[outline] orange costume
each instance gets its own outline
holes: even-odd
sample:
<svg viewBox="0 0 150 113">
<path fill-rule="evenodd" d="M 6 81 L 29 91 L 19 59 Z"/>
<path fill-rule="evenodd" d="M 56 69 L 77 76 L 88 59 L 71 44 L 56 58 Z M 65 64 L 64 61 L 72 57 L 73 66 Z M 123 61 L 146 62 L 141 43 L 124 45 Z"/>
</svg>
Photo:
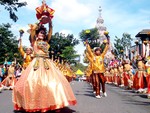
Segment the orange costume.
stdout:
<svg viewBox="0 0 150 113">
<path fill-rule="evenodd" d="M 88 69 L 88 73 L 90 77 L 93 88 L 93 91 L 95 94 L 96 90 L 96 78 L 93 73 L 93 60 L 91 55 L 90 57 L 90 55 L 87 51 L 86 53 L 86 57 L 89 62 L 89 67 L 86 69 Z"/>
<path fill-rule="evenodd" d="M 27 69 L 25 68 L 29 65 L 33 58 L 33 54 L 32 53 L 28 54 L 24 51 L 22 46 L 21 44 L 19 48 L 18 48 L 20 53 L 24 60 L 23 59 L 23 64 L 22 65 L 23 69 Z M 31 48 L 27 48 L 25 49 L 30 49 L 32 52 Z"/>
<path fill-rule="evenodd" d="M 109 80 L 110 76 L 110 72 L 108 68 L 106 68 L 106 70 L 104 74 L 104 75 L 106 79 L 106 83 L 110 83 L 110 78 Z"/>
<path fill-rule="evenodd" d="M 89 55 L 93 61 L 92 65 L 93 67 L 94 76 L 96 77 L 96 96 L 99 96 L 100 94 L 100 82 L 102 85 L 102 90 L 104 94 L 105 92 L 105 83 L 106 81 L 104 76 L 105 70 L 104 61 L 104 57 L 108 49 L 108 43 L 105 43 L 105 47 L 103 51 L 100 55 L 97 55 L 94 53 L 93 52 L 88 43 L 87 45 L 86 43 L 87 51 Z"/>
<path fill-rule="evenodd" d="M 129 62 L 128 61 L 124 63 L 124 69 L 123 76 L 123 80 L 125 88 L 127 88 L 127 89 L 132 87 L 133 83 L 133 75 L 131 71 L 131 66 Z"/>
<path fill-rule="evenodd" d="M 118 72 L 117 64 L 115 64 L 114 67 L 114 72 L 113 81 L 116 86 L 117 84 Z"/>
<path fill-rule="evenodd" d="M 43 0 L 42 5 L 36 8 L 36 13 L 37 11 L 36 15 L 37 19 L 40 19 L 38 20 L 43 19 L 41 22 L 43 22 L 40 24 L 46 24 L 49 20 L 50 19 L 54 18 L 53 17 L 54 12 L 55 12 L 52 8 L 48 7 L 48 6 L 45 2 L 44 0 Z"/>
<path fill-rule="evenodd" d="M 147 92 L 147 97 L 150 98 L 150 55 L 147 59 L 147 60 L 146 64 L 145 64 L 148 76 L 147 77 L 147 89 L 148 87 Z"/>
<path fill-rule="evenodd" d="M 1 84 L 5 86 L 3 87 L 6 87 L 8 89 L 13 89 L 14 86 L 17 80 L 16 81 L 15 74 L 15 63 L 12 63 L 8 69 L 8 76 L 3 80 Z"/>
<path fill-rule="evenodd" d="M 118 85 L 122 87 L 123 85 L 124 87 L 123 80 L 123 67 L 124 66 L 120 65 L 118 67 L 119 74 L 118 79 Z"/>
<path fill-rule="evenodd" d="M 145 89 L 147 87 L 147 83 L 146 79 L 147 75 L 145 65 L 142 60 L 141 58 L 138 62 L 138 70 L 135 75 L 134 77 L 133 86 L 134 89 L 139 91 L 140 92 L 144 91 L 144 87 Z"/>
<path fill-rule="evenodd" d="M 76 99 L 69 83 L 65 77 L 59 69 L 57 69 L 54 63 L 49 57 L 49 51 L 48 51 L 50 46 L 48 43 L 51 37 L 52 33 L 52 27 L 50 23 L 50 26 L 48 34 L 48 38 L 46 41 L 37 39 L 38 37 L 34 41 L 34 35 L 31 39 L 33 43 L 34 58 L 33 59 L 26 69 L 26 70 L 23 71 L 21 76 L 17 83 L 15 85 L 13 92 L 13 101 L 15 108 L 15 110 L 19 110 L 23 109 L 27 112 L 45 112 L 49 110 L 53 110 L 62 108 L 69 105 L 75 105 L 76 103 Z M 33 35 L 35 31 L 37 30 L 31 29 Z M 38 35 L 40 34 L 41 30 L 36 34 Z"/>
</svg>

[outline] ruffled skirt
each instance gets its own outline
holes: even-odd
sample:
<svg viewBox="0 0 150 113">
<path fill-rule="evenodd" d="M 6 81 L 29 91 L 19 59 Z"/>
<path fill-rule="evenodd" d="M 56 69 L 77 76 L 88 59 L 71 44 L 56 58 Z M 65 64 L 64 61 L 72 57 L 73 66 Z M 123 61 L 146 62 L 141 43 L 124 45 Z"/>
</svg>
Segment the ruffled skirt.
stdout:
<svg viewBox="0 0 150 113">
<path fill-rule="evenodd" d="M 49 67 L 49 69 L 47 69 L 44 67 L 44 63 L 43 58 L 40 58 L 39 61 L 39 66 L 35 71 L 34 69 L 34 65 L 36 61 L 36 57 L 24 71 L 23 71 L 21 76 L 15 85 L 13 92 L 13 97 L 14 109 L 17 110 L 22 110 L 22 109 L 28 112 L 36 112 L 38 111 L 45 112 L 49 110 L 53 110 L 62 108 L 69 105 L 75 105 L 76 103 L 76 99 L 69 83 L 61 72 L 61 71 L 57 69 L 52 61 L 48 59 L 45 59 Z"/>
</svg>

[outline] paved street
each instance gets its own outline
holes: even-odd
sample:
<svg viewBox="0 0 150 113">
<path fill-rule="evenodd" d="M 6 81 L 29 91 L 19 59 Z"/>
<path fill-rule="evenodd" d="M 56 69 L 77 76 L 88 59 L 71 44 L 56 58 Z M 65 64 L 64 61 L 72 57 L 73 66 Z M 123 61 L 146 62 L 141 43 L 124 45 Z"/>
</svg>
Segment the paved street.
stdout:
<svg viewBox="0 0 150 113">
<path fill-rule="evenodd" d="M 129 90 L 127 91 L 112 85 L 106 85 L 106 86 L 108 97 L 103 97 L 100 99 L 96 99 L 93 94 L 91 86 L 85 82 L 79 82 L 73 81 L 71 84 L 75 94 L 78 102 L 76 106 L 70 106 L 59 111 L 56 112 L 61 113 L 150 113 L 150 99 L 148 99 L 147 100 L 146 95 L 133 93 L 133 92 Z M 0 94 L 0 113 L 15 113 L 13 110 L 13 105 L 11 99 L 11 91 L 7 91 L 5 90 L 1 93 Z M 55 113 L 55 111 L 50 111 L 52 112 L 47 112 L 50 113 Z M 22 112 L 15 112 L 18 113 L 24 113 Z"/>
</svg>

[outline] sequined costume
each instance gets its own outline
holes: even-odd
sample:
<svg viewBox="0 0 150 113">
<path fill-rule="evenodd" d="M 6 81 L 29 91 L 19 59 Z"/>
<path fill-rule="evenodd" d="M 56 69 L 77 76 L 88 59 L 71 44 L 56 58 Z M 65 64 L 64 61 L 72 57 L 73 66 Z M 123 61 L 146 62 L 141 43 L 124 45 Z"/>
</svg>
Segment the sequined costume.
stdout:
<svg viewBox="0 0 150 113">
<path fill-rule="evenodd" d="M 31 41 L 33 45 L 34 57 L 30 64 L 28 66 L 22 73 L 21 77 L 20 78 L 15 85 L 13 92 L 13 98 L 14 108 L 15 110 L 19 110 L 23 109 L 27 112 L 45 112 L 49 110 L 53 110 L 62 108 L 69 105 L 75 105 L 76 103 L 76 99 L 69 83 L 65 77 L 62 73 L 55 65 L 53 61 L 49 59 L 49 52 L 48 50 L 50 46 L 49 46 L 48 42 L 49 41 L 51 37 L 52 30 L 49 30 L 48 36 L 48 41 L 41 40 L 34 40 L 31 37 Z M 31 32 L 31 36 L 34 37 L 34 32 Z M 31 29 L 31 31 L 34 31 L 34 29 Z M 35 27 L 36 29 L 36 24 Z"/>
</svg>

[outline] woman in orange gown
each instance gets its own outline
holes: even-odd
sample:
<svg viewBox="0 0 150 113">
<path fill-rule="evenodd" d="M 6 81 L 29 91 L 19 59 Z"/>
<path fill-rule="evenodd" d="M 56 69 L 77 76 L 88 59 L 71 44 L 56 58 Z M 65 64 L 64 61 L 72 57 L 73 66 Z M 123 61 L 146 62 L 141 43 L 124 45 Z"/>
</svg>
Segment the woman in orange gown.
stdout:
<svg viewBox="0 0 150 113">
<path fill-rule="evenodd" d="M 75 105 L 76 103 L 76 99 L 69 83 L 65 77 L 61 72 L 62 71 L 58 70 L 52 60 L 49 59 L 49 50 L 48 52 L 49 47 L 50 47 L 48 43 L 51 37 L 52 33 L 52 24 L 50 20 L 49 25 L 49 31 L 47 36 L 46 34 L 46 30 L 42 25 L 36 24 L 32 26 L 35 26 L 31 28 L 31 41 L 33 45 L 34 57 L 30 64 L 28 66 L 22 73 L 21 77 L 20 78 L 15 85 L 13 92 L 13 97 L 14 109 L 17 110 L 24 110 L 27 112 L 45 112 L 49 110 L 54 110 L 62 108 L 69 105 Z M 35 37 L 37 38 L 35 40 L 34 36 Z"/>
</svg>

